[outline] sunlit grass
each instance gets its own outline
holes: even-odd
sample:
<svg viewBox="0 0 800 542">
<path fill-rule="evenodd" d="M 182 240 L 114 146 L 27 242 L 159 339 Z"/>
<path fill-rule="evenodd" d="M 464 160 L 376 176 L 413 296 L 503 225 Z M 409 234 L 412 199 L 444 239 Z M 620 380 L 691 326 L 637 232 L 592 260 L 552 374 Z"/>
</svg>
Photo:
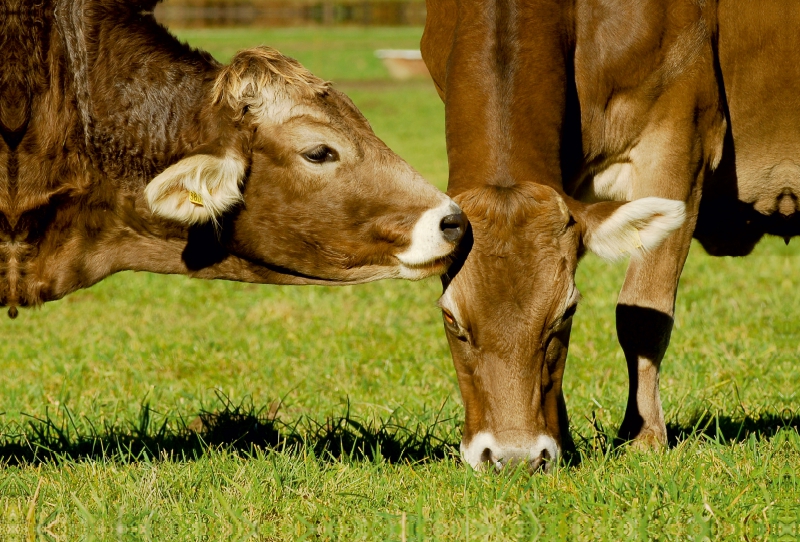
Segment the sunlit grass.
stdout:
<svg viewBox="0 0 800 542">
<path fill-rule="evenodd" d="M 515 472 L 498 476 L 472 473 L 455 458 L 463 415 L 456 380 L 435 302 L 441 288 L 437 280 L 409 283 L 396 281 L 341 288 L 260 286 L 123 272 L 90 289 L 0 323 L 0 343 L 3 347 L 0 413 L 0 539 L 125 539 L 406 540 L 711 539 L 790 540 L 800 538 L 798 494 L 798 325 L 800 248 L 767 238 L 748 259 L 710 258 L 694 245 L 682 279 L 672 343 L 663 367 L 662 393 L 672 444 L 667 451 L 643 454 L 609 446 L 624 412 L 627 384 L 624 361 L 615 338 L 614 306 L 626 265 L 607 264 L 589 255 L 582 263 L 576 280 L 585 298 L 576 315 L 565 386 L 580 461 L 546 476 Z M 344 85 L 381 137 L 441 188 L 447 178 L 442 106 L 435 92 L 423 83 L 369 85 L 365 80 L 385 78 L 362 70 Z M 372 47 L 406 47 L 421 30 L 325 30 L 324 46 L 307 44 L 321 30 L 264 31 L 272 43 L 299 57 L 306 46 L 321 68 L 335 65 L 343 42 L 368 65 Z M 247 30 L 182 34 L 221 57 L 260 40 Z"/>
</svg>

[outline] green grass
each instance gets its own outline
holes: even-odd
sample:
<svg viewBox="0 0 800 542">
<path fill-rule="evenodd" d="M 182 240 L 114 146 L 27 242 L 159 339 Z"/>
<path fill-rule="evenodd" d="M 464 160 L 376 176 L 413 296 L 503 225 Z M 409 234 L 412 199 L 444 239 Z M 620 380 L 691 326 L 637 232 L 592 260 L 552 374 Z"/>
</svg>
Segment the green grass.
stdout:
<svg viewBox="0 0 800 542">
<path fill-rule="evenodd" d="M 226 62 L 240 49 L 262 45 L 268 45 L 299 61 L 319 77 L 336 82 L 355 80 L 389 80 L 389 73 L 374 54 L 375 49 L 419 49 L 422 32 L 420 28 L 397 27 L 380 28 L 347 27 L 321 28 L 282 28 L 254 29 L 248 28 L 226 29 L 180 29 L 175 31 L 178 37 L 210 52 L 220 61 Z"/>
<path fill-rule="evenodd" d="M 800 465 L 798 327 L 800 248 L 767 238 L 748 259 L 712 259 L 694 246 L 682 279 L 672 343 L 663 367 L 662 391 L 671 440 L 669 450 L 644 454 L 609 446 L 624 410 L 627 385 L 624 362 L 614 335 L 614 304 L 626 267 L 586 257 L 576 277 L 584 298 L 575 321 L 565 388 L 581 461 L 545 476 L 516 472 L 497 475 L 475 474 L 456 460 L 463 411 L 435 300 L 440 293 L 438 281 L 388 282 L 343 288 L 258 286 L 123 272 L 90 289 L 0 323 L 3 352 L 0 409 L 0 540 L 54 539 L 191 540 L 201 539 L 322 540 L 712 539 L 793 540 L 800 537 L 797 472 Z M 341 78 L 380 136 L 441 187 L 446 181 L 442 107 L 434 91 L 419 83 L 374 83 L 367 75 Z M 231 50 L 255 42 L 250 32 L 206 31 L 188 37 L 223 56 L 221 42 L 230 41 Z M 379 30 L 360 31 L 362 41 L 390 47 L 404 44 L 412 32 Z M 299 49 L 320 31 L 268 32 L 284 50 Z M 335 65 L 336 50 L 326 46 L 320 66 Z"/>
</svg>

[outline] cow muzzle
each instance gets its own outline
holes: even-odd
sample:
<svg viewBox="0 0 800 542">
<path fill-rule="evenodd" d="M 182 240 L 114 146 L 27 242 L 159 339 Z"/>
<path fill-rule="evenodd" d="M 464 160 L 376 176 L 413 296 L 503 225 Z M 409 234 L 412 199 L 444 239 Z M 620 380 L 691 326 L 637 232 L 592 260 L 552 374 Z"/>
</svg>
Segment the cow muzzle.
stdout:
<svg viewBox="0 0 800 542">
<path fill-rule="evenodd" d="M 467 219 L 456 203 L 448 198 L 442 204 L 423 213 L 415 224 L 411 234 L 411 242 L 406 251 L 396 255 L 397 259 L 404 265 L 410 267 L 421 267 L 451 255 L 462 238 L 467 228 Z"/>
<path fill-rule="evenodd" d="M 494 436 L 487 432 L 480 432 L 474 436 L 468 444 L 462 442 L 461 447 L 462 459 L 477 470 L 482 470 L 488 467 L 492 467 L 498 471 L 509 468 L 515 468 L 521 464 L 526 464 L 531 472 L 550 472 L 560 456 L 560 450 L 555 440 L 547 435 L 539 435 L 521 446 L 500 444 Z"/>
</svg>

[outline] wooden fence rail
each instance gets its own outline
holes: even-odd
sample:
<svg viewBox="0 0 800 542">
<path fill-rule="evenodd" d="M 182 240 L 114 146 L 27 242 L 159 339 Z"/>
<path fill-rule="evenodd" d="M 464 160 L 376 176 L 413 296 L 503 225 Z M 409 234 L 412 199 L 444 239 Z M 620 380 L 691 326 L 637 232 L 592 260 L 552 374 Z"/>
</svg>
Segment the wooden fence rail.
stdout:
<svg viewBox="0 0 800 542">
<path fill-rule="evenodd" d="M 157 6 L 155 14 L 158 20 L 167 25 L 178 27 L 259 26 L 357 25 L 370 26 L 422 26 L 425 22 L 426 9 L 424 0 L 315 0 L 167 0 Z"/>
</svg>

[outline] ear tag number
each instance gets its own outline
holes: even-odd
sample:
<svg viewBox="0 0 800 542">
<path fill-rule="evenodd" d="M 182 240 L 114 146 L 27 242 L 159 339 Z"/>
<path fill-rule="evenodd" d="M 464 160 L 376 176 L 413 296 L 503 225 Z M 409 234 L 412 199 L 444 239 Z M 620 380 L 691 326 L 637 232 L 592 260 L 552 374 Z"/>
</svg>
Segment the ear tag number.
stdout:
<svg viewBox="0 0 800 542">
<path fill-rule="evenodd" d="M 189 191 L 189 201 L 193 204 L 199 206 L 204 206 L 204 202 L 201 196 L 195 192 L 193 191 Z"/>
</svg>

